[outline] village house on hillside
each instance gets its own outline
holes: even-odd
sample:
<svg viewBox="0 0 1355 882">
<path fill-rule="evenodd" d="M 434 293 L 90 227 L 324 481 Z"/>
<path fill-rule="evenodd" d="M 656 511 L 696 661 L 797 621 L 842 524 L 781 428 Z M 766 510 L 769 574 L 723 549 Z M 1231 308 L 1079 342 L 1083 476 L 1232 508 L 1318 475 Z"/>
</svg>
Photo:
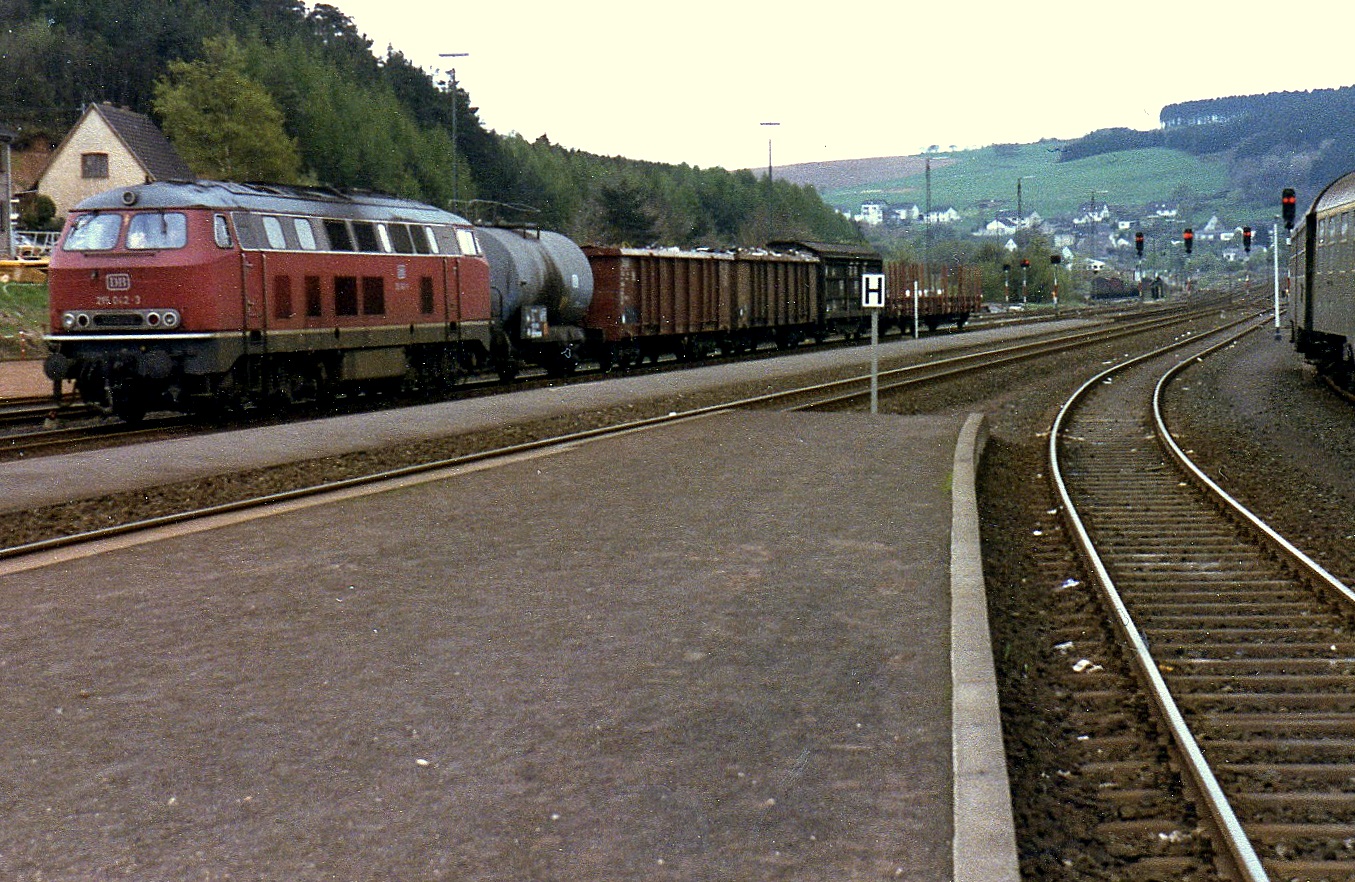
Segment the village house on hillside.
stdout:
<svg viewBox="0 0 1355 882">
<path fill-rule="evenodd" d="M 64 216 L 83 199 L 111 189 L 162 180 L 193 180 L 195 176 L 154 122 L 144 115 L 107 104 L 90 104 L 75 125 L 56 148 L 37 182 L 36 190 L 54 200 L 57 216 Z"/>
</svg>

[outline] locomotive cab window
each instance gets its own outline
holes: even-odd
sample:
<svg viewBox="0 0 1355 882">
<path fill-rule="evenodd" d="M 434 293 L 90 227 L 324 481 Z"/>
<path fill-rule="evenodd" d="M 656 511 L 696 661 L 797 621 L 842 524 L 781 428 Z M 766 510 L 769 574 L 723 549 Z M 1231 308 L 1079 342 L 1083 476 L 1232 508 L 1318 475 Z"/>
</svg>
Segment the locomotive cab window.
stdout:
<svg viewBox="0 0 1355 882">
<path fill-rule="evenodd" d="M 219 248 L 232 248 L 232 241 L 229 226 L 226 216 L 221 214 L 215 214 L 213 220 L 214 239 L 216 244 Z"/>
<path fill-rule="evenodd" d="M 177 212 L 145 212 L 132 215 L 126 234 L 126 248 L 133 250 L 155 250 L 183 248 L 187 243 L 187 224 L 185 215 Z"/>
<path fill-rule="evenodd" d="M 87 214 L 79 217 L 72 226 L 62 247 L 67 251 L 96 251 L 109 250 L 115 247 L 121 228 L 123 217 L 118 214 Z"/>
</svg>

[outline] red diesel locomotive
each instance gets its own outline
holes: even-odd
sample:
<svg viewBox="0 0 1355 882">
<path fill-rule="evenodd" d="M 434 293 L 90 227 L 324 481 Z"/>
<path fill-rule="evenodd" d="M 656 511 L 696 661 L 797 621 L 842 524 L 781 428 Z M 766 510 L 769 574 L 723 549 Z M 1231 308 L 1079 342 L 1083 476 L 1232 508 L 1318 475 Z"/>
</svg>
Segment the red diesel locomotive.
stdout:
<svg viewBox="0 0 1355 882">
<path fill-rule="evenodd" d="M 53 380 L 73 379 L 81 397 L 127 419 L 138 419 L 149 409 L 190 410 L 258 400 L 317 398 L 348 384 L 408 378 L 436 387 L 458 372 L 484 366 L 505 344 L 491 332 L 489 269 L 474 228 L 465 219 L 429 206 L 375 194 L 342 193 L 321 189 L 210 182 L 164 182 L 111 191 L 84 201 L 70 217 L 48 269 L 52 319 L 46 374 Z"/>
</svg>

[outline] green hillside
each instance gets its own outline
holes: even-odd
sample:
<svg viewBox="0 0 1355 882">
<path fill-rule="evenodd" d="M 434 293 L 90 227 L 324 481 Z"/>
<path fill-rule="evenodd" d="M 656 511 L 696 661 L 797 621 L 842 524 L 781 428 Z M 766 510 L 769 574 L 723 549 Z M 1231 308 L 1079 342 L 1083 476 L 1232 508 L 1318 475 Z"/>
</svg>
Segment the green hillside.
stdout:
<svg viewBox="0 0 1355 882">
<path fill-rule="evenodd" d="M 1034 144 L 997 146 L 933 157 L 931 206 L 952 206 L 969 219 L 977 221 L 991 218 L 995 212 L 1014 212 L 1017 206 L 1017 181 L 1021 179 L 1022 207 L 1048 218 L 1070 216 L 1091 199 L 1127 209 L 1162 201 L 1181 205 L 1183 224 L 1206 222 L 1212 213 L 1238 219 L 1239 224 L 1271 210 L 1269 206 L 1247 204 L 1231 190 L 1227 170 L 1223 162 L 1161 147 L 1104 154 L 1069 162 L 1059 162 L 1059 142 L 1046 141 Z M 919 174 L 821 191 L 824 200 L 838 209 L 856 212 L 863 201 L 882 200 L 894 205 L 925 204 L 925 174 Z"/>
</svg>

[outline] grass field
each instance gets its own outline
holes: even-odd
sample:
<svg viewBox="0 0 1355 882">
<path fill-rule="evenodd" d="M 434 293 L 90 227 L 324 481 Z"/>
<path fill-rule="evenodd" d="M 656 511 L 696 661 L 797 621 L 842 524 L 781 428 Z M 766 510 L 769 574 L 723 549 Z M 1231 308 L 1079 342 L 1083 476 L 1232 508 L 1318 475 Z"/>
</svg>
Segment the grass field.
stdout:
<svg viewBox="0 0 1355 882">
<path fill-rule="evenodd" d="M 47 323 L 48 293 L 46 285 L 14 282 L 0 283 L 0 358 L 32 357 L 41 347 L 41 339 Z"/>
<path fill-rule="evenodd" d="M 1059 163 L 1058 142 L 1044 142 L 1005 148 L 987 148 L 944 155 L 952 161 L 932 168 L 932 207 L 952 206 L 972 219 L 991 217 L 998 210 L 1014 212 L 1017 207 L 1017 181 L 1021 180 L 1022 208 L 1047 218 L 1071 215 L 1095 195 L 1097 203 L 1108 202 L 1115 206 L 1136 207 L 1160 201 L 1190 205 L 1198 203 L 1210 206 L 1214 214 L 1230 211 L 1228 175 L 1222 164 L 1161 147 L 1108 154 L 1066 163 Z M 856 212 L 863 201 L 883 200 L 896 205 L 925 203 L 925 174 L 914 175 L 821 193 L 826 202 L 836 207 Z"/>
</svg>

